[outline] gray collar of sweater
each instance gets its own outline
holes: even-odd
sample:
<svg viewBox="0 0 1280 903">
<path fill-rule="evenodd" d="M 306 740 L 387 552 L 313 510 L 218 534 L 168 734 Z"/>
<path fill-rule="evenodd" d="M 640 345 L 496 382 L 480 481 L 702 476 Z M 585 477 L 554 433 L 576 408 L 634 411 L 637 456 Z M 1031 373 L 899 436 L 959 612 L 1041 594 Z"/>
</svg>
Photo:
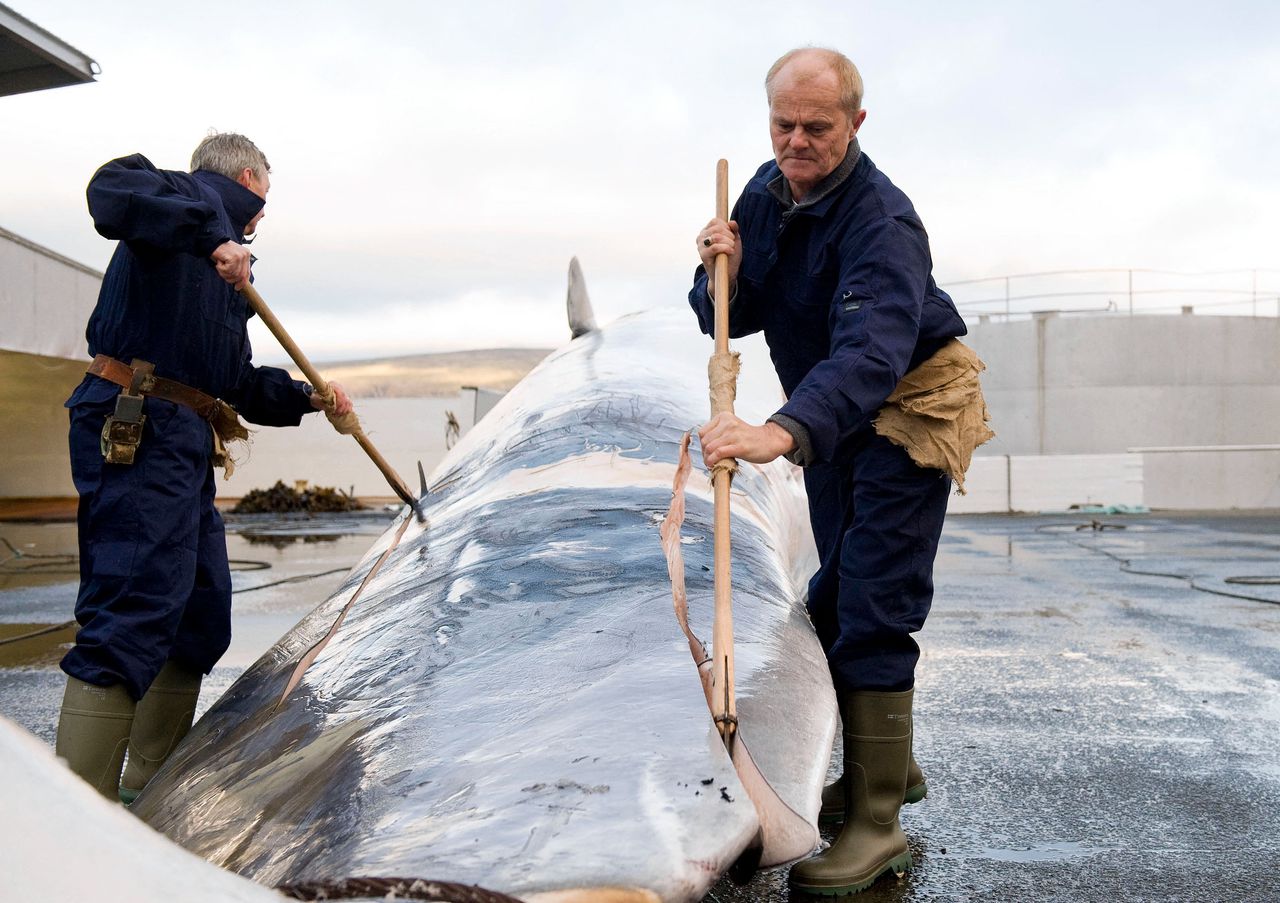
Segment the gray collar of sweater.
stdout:
<svg viewBox="0 0 1280 903">
<path fill-rule="evenodd" d="M 787 179 L 781 173 L 767 184 L 766 189 L 790 212 L 812 206 L 837 189 L 846 181 L 853 171 L 860 156 L 860 145 L 855 137 L 850 143 L 845 156 L 839 166 L 818 183 L 803 201 L 795 201 Z"/>
</svg>

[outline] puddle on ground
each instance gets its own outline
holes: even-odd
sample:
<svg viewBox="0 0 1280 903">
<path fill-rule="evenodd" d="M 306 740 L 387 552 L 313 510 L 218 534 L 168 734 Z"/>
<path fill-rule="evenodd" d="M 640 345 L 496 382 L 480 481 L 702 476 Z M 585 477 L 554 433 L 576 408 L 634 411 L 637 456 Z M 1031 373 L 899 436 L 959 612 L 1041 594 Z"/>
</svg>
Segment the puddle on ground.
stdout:
<svg viewBox="0 0 1280 903">
<path fill-rule="evenodd" d="M 257 533 L 245 531 L 237 534 L 251 545 L 264 545 L 280 549 L 300 541 L 304 544 L 334 542 L 350 534 L 295 534 Z"/>
<path fill-rule="evenodd" d="M 58 624 L 22 623 L 0 623 L 0 668 L 50 667 L 56 666 L 74 640 L 77 626 L 74 621 Z"/>
<path fill-rule="evenodd" d="M 394 517 L 394 513 L 380 510 L 323 515 L 290 514 L 242 515 L 225 515 L 224 521 L 227 532 L 247 536 L 290 536 L 315 542 L 323 537 L 337 537 L 349 535 L 362 535 L 377 536 L 384 532 Z"/>
</svg>

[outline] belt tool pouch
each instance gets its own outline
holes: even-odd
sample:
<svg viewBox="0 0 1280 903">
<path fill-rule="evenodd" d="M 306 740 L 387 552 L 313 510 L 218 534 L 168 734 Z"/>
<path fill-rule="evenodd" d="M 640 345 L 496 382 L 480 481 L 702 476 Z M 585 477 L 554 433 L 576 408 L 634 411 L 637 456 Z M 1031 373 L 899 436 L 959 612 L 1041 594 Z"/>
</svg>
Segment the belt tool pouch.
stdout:
<svg viewBox="0 0 1280 903">
<path fill-rule="evenodd" d="M 141 442 L 146 417 L 143 413 L 144 398 L 141 387 L 148 382 L 154 368 L 152 364 L 135 359 L 132 364 L 134 372 L 130 387 L 119 395 L 114 413 L 106 419 L 101 435 L 101 450 L 106 463 L 130 465 L 134 463 L 136 452 Z"/>
</svg>

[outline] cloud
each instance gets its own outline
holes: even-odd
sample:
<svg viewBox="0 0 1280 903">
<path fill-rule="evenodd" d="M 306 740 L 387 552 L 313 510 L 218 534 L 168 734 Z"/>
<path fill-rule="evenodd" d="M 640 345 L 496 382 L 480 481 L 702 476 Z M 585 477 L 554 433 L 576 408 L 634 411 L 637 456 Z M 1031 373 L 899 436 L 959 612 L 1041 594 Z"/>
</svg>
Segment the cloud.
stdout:
<svg viewBox="0 0 1280 903">
<path fill-rule="evenodd" d="M 769 153 L 762 79 L 770 62 L 791 45 L 824 44 L 847 49 L 863 70 L 871 114 L 862 134 L 865 151 L 913 198 L 931 233 L 936 273 L 942 280 L 1078 266 L 1218 268 L 1274 265 L 1280 178 L 1271 162 L 1280 122 L 1267 114 L 1280 87 L 1280 14 L 1263 4 L 1231 3 L 1215 16 L 1194 3 L 1169 4 L 1157 20 L 1145 9 L 1086 3 L 1066 9 L 997 2 L 974 8 L 949 4 L 741 3 L 733 13 L 674 2 L 604 6 L 594 3 L 278 3 L 258 8 L 245 27 L 217 29 L 207 12 L 152 0 L 130 4 L 131 14 L 88 0 L 46 0 L 25 14 L 98 59 L 104 69 L 98 84 L 0 99 L 10 134 L 0 169 L 0 225 L 92 266 L 105 267 L 112 245 L 94 234 L 84 206 L 83 187 L 98 164 L 140 150 L 162 167 L 183 168 L 196 141 L 210 127 L 243 131 L 264 147 L 274 167 L 272 192 L 256 250 L 260 289 L 278 311 L 314 331 L 314 342 L 372 349 L 389 330 L 388 352 L 414 341 L 476 346 L 502 344 L 510 334 L 555 337 L 569 256 L 581 257 L 602 319 L 635 305 L 680 304 L 696 259 L 691 237 L 713 212 L 715 160 L 726 156 L 734 195 Z M 497 303 L 510 317 L 467 317 Z"/>
</svg>

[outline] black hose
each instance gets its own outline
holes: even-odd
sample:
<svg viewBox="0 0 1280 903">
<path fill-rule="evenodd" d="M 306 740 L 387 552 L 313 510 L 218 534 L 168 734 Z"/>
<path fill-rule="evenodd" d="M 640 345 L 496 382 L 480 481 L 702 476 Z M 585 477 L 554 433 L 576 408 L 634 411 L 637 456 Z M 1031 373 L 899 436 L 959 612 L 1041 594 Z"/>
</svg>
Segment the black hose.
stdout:
<svg viewBox="0 0 1280 903">
<path fill-rule="evenodd" d="M 233 594 L 250 592 L 270 587 L 288 583 L 300 582 L 334 574 L 347 572 L 350 568 L 337 568 L 319 572 L 293 576 L 270 582 L 233 590 Z"/>
<path fill-rule="evenodd" d="M 1132 561 L 1105 549 L 1094 547 L 1084 542 L 1068 538 L 1069 543 L 1092 552 L 1104 555 L 1118 563 L 1123 572 L 1139 576 L 1148 576 L 1183 581 L 1194 590 L 1220 596 L 1270 604 L 1280 604 L 1276 600 L 1245 593 L 1230 592 L 1198 584 L 1196 575 L 1188 576 L 1184 574 L 1139 570 L 1133 565 Z M 1074 527 L 1076 531 L 1091 529 L 1096 532 L 1106 528 L 1123 529 L 1127 526 L 1093 522 Z M 1225 578 L 1224 582 L 1239 585 L 1250 585 L 1256 581 L 1262 585 L 1268 585 L 1257 578 L 1234 578 Z M 1059 531 L 1043 529 L 1047 527 L 1055 527 L 1061 529 L 1060 525 L 1054 524 L 1037 525 L 1035 532 L 1051 533 Z"/>
<path fill-rule="evenodd" d="M 76 625 L 76 620 L 70 620 L 59 624 L 46 626 L 36 630 L 23 634 L 17 636 L 0 639 L 0 646 L 16 643 L 25 640 L 56 632 Z"/>
</svg>

